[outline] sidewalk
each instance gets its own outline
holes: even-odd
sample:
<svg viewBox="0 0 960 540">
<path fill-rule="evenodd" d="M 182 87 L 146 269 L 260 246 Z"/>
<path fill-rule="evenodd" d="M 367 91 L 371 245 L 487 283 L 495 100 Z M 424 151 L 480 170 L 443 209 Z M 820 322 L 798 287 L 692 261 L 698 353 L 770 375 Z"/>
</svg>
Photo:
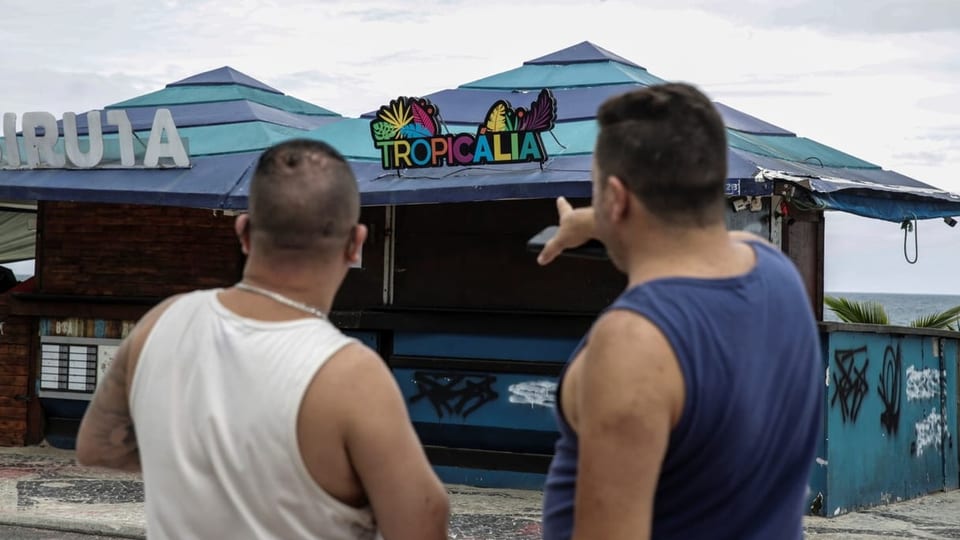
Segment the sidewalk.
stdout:
<svg viewBox="0 0 960 540">
<path fill-rule="evenodd" d="M 139 475 L 92 469 L 76 465 L 72 452 L 46 447 L 0 448 L 0 525 L 16 525 L 68 532 L 109 535 L 124 538 L 144 538 L 143 490 Z M 805 525 L 808 540 L 859 540 L 896 538 L 919 539 L 960 539 L 960 490 L 831 518 L 806 518 Z M 447 487 L 451 497 L 452 515 L 450 537 L 457 540 L 531 540 L 540 538 L 541 492 L 483 489 L 452 485 Z"/>
</svg>

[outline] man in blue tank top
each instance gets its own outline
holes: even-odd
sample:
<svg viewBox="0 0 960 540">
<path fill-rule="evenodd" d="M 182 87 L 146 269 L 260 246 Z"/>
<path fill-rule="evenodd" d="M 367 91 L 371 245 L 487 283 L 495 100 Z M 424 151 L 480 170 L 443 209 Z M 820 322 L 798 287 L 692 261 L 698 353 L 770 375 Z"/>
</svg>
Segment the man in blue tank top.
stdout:
<svg viewBox="0 0 960 540">
<path fill-rule="evenodd" d="M 821 431 L 823 396 L 822 368 L 816 322 L 795 266 L 774 247 L 754 237 L 728 232 L 725 225 L 726 140 L 724 124 L 709 99 L 686 84 L 665 84 L 614 97 L 600 107 L 593 171 L 593 207 L 574 210 L 560 198 L 560 230 L 541 255 L 541 264 L 592 237 L 603 241 L 614 265 L 629 276 L 627 290 L 601 315 L 570 361 L 559 386 L 556 412 L 560 435 L 545 487 L 543 524 L 544 540 L 698 539 L 800 540 L 807 483 Z"/>
</svg>

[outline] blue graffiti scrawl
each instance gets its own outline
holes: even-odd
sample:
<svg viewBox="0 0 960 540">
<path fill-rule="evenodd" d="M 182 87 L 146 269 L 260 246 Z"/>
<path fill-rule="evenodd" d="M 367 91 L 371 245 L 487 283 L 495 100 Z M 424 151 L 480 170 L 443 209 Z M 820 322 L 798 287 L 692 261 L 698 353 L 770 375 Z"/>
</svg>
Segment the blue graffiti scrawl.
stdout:
<svg viewBox="0 0 960 540">
<path fill-rule="evenodd" d="M 836 350 L 834 358 L 835 364 L 835 372 L 832 377 L 834 384 L 834 391 L 831 401 L 831 406 L 835 406 L 839 400 L 841 410 L 841 417 L 844 424 L 848 420 L 852 423 L 856 422 L 863 401 L 869 390 L 866 376 L 869 360 L 866 356 L 866 346 L 855 349 L 847 350 Z M 858 366 L 857 359 L 863 357 L 863 363 Z"/>
</svg>

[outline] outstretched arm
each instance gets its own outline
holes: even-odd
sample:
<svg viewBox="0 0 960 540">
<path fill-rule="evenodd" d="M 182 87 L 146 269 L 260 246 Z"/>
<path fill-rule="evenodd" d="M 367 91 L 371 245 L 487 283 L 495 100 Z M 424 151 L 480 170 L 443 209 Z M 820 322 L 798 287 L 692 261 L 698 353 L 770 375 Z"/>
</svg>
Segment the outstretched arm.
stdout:
<svg viewBox="0 0 960 540">
<path fill-rule="evenodd" d="M 547 265 L 565 250 L 575 248 L 594 238 L 594 210 L 591 206 L 574 209 L 563 196 L 556 200 L 559 220 L 559 227 L 555 236 L 547 242 L 539 255 L 537 260 L 540 265 Z"/>
<path fill-rule="evenodd" d="M 594 208 L 590 207 L 573 208 L 564 197 L 559 197 L 557 201 L 559 227 L 556 235 L 547 242 L 539 255 L 537 260 L 539 264 L 544 266 L 549 264 L 564 251 L 578 247 L 591 240 L 596 238 L 595 233 Z M 768 240 L 751 232 L 735 230 L 729 232 L 730 240 L 735 241 L 758 241 L 770 244 Z"/>
</svg>

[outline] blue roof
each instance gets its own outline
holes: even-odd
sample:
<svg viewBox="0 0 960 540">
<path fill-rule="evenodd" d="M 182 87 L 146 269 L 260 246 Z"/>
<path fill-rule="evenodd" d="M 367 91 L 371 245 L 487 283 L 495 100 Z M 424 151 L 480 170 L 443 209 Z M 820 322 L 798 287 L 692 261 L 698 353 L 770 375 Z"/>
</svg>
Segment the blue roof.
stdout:
<svg viewBox="0 0 960 540">
<path fill-rule="evenodd" d="M 303 130 L 315 129 L 339 118 L 331 116 L 316 116 L 295 114 L 269 107 L 250 101 L 233 101 L 214 104 L 196 104 L 163 106 L 170 111 L 178 128 L 210 126 L 251 122 L 261 122 Z M 151 130 L 154 114 L 158 107 L 125 109 L 134 131 L 147 131 Z M 77 129 L 79 135 L 88 135 L 87 114 L 77 116 Z M 105 111 L 100 111 L 102 133 L 116 133 L 119 127 L 107 124 Z M 62 121 L 58 121 L 60 136 L 63 134 Z"/>
<path fill-rule="evenodd" d="M 412 171 L 384 171 L 378 161 L 352 161 L 352 167 L 357 177 L 361 193 L 361 203 L 365 206 L 484 201 L 521 198 L 586 197 L 591 195 L 591 155 L 566 156 L 562 155 L 550 160 L 541 168 L 537 163 L 466 167 L 442 167 Z M 728 157 L 728 171 L 727 192 L 745 195 L 761 195 L 767 193 L 770 185 L 755 182 L 756 166 L 731 151 Z M 227 208 L 246 209 L 252 172 L 248 172 L 225 202 Z"/>
<path fill-rule="evenodd" d="M 599 62 L 611 61 L 642 69 L 644 68 L 635 63 L 587 41 L 585 41 L 564 49 L 524 62 L 524 65 L 553 64 L 570 65 L 568 64 Z"/>
<path fill-rule="evenodd" d="M 156 109 L 163 108 L 170 110 L 182 138 L 189 139 L 188 150 L 192 157 L 248 152 L 265 149 L 274 144 L 327 124 L 342 120 L 341 116 L 333 112 L 285 95 L 232 68 L 226 67 L 196 75 L 168 85 L 165 89 L 108 106 L 100 112 L 102 131 L 106 136 L 117 133 L 118 128 L 106 122 L 106 110 L 124 110 L 135 132 L 145 132 L 151 129 Z M 81 138 L 88 135 L 87 114 L 79 114 L 77 118 L 77 130 Z M 62 121 L 58 121 L 59 135 L 63 135 Z"/>
<path fill-rule="evenodd" d="M 430 203 L 590 195 L 590 162 L 597 129 L 595 118 L 597 106 L 611 96 L 664 81 L 639 66 L 587 41 L 524 63 L 518 68 L 426 96 L 441 110 L 442 132 L 475 132 L 489 107 L 501 98 L 516 106 L 527 106 L 541 88 L 551 88 L 557 101 L 558 119 L 552 131 L 543 135 L 543 144 L 550 158 L 544 163 L 384 171 L 370 133 L 370 116 L 346 120 L 331 112 L 290 97 L 230 68 L 222 68 L 178 81 L 159 91 L 114 105 L 126 109 L 136 129 L 146 129 L 156 107 L 170 107 L 194 158 L 193 169 L 119 171 L 115 170 L 78 171 L 72 170 L 0 171 L 0 198 L 19 200 L 60 199 L 227 208 L 244 208 L 252 169 L 258 151 L 283 140 L 304 136 L 329 142 L 352 161 L 365 205 Z M 716 104 L 728 130 L 729 152 L 727 191 L 729 195 L 769 195 L 778 181 L 793 185 L 814 204 L 896 222 L 915 215 L 920 218 L 960 215 L 960 196 L 953 195 L 822 144 L 725 105 Z"/>
<path fill-rule="evenodd" d="M 225 66 L 220 68 L 194 75 L 167 85 L 168 88 L 181 86 L 232 85 L 239 85 L 266 91 L 271 93 L 282 94 L 282 92 L 228 66 Z"/>
<path fill-rule="evenodd" d="M 578 63 L 566 65 L 524 65 L 518 68 L 461 85 L 460 88 L 471 89 L 529 90 L 593 87 L 608 85 L 637 84 L 648 86 L 667 82 L 640 68 L 609 61 L 594 63 Z"/>
<path fill-rule="evenodd" d="M 262 150 L 282 141 L 297 137 L 314 128 L 342 120 L 336 113 L 288 96 L 238 71 L 225 67 L 178 81 L 159 91 L 110 106 L 105 109 L 124 109 L 141 142 L 146 142 L 144 132 L 150 130 L 157 108 L 169 109 L 191 156 L 191 168 L 143 169 L 108 169 L 82 170 L 72 169 L 0 170 L 0 198 L 29 201 L 44 200 L 66 200 L 169 205 L 221 209 L 229 195 Z M 117 128 L 106 123 L 106 112 L 101 112 L 106 154 L 116 151 Z M 87 136 L 87 114 L 77 116 L 78 133 Z M 62 138 L 57 151 L 63 152 Z"/>
<path fill-rule="evenodd" d="M 346 149 L 356 163 L 367 203 L 451 202 L 456 196 L 467 200 L 584 194 L 589 192 L 589 159 L 596 135 L 595 115 L 599 105 L 612 96 L 664 81 L 632 62 L 591 43 L 585 42 L 523 63 L 520 67 L 425 96 L 440 109 L 442 118 L 448 123 L 444 132 L 474 131 L 492 103 L 501 99 L 520 107 L 542 88 L 550 88 L 557 100 L 557 121 L 552 133 L 542 137 L 550 158 L 541 170 L 502 166 L 456 170 L 449 168 L 404 170 L 398 175 L 377 168 L 377 154 L 364 127 L 374 113 L 369 113 L 355 125 L 323 126 L 309 135 Z M 822 199 L 825 208 L 834 208 L 894 221 L 905 219 L 904 208 L 878 203 L 871 211 L 848 201 L 858 194 L 883 192 L 882 198 L 908 197 L 916 215 L 931 217 L 960 214 L 960 198 L 815 141 L 721 103 L 715 104 L 729 131 L 728 195 L 771 194 L 774 182 L 791 180 L 754 180 L 762 171 L 775 170 L 793 174 L 822 174 L 824 178 L 804 184 L 810 192 L 831 195 Z"/>
<path fill-rule="evenodd" d="M 132 171 L 121 169 L 78 170 L 44 169 L 9 171 L 0 170 L 0 198 L 10 200 L 38 201 L 43 200 L 113 203 L 127 203 L 206 208 L 223 208 L 228 195 L 254 164 L 260 152 L 194 158 L 189 169 L 170 168 Z"/>
</svg>

